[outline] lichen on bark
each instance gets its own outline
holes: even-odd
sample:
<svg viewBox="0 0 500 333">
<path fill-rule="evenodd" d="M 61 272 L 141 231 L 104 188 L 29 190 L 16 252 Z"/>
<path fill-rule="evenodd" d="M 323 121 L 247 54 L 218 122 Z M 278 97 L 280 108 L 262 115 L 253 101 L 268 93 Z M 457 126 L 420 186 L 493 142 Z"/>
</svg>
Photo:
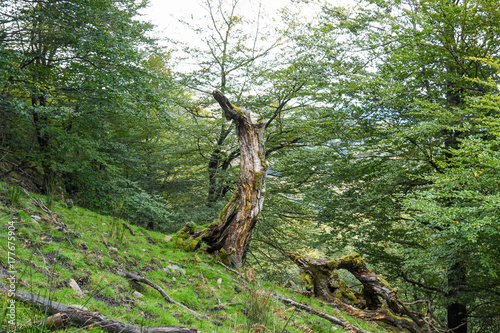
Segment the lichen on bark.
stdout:
<svg viewBox="0 0 500 333">
<path fill-rule="evenodd" d="M 298 266 L 301 272 L 300 277 L 308 291 L 313 291 L 315 296 L 335 305 L 352 315 L 367 320 L 380 320 L 400 328 L 404 328 L 414 333 L 421 333 L 426 322 L 419 317 L 419 313 L 410 311 L 397 297 L 397 290 L 392 289 L 388 282 L 380 276 L 373 273 L 369 270 L 359 253 L 354 253 L 335 259 L 320 258 L 316 259 L 291 252 L 287 252 L 287 256 Z M 361 282 L 362 287 L 359 291 L 349 287 L 339 276 L 336 271 L 343 268 L 348 271 Z"/>
</svg>

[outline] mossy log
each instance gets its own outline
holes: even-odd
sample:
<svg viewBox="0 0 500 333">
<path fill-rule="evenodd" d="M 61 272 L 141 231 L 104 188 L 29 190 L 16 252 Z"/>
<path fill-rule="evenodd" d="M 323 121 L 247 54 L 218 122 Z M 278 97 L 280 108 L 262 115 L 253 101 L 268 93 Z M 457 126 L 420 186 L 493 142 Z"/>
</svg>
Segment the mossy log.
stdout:
<svg viewBox="0 0 500 333">
<path fill-rule="evenodd" d="M 382 321 L 402 329 L 406 329 L 413 333 L 419 333 L 424 331 L 425 323 L 417 313 L 408 310 L 397 297 L 397 292 L 382 277 L 371 272 L 359 254 L 355 253 L 336 259 L 319 258 L 315 259 L 288 251 L 287 255 L 300 269 L 301 278 L 307 289 L 317 297 L 338 306 L 344 311 L 356 317 L 366 320 Z M 343 268 L 353 274 L 363 287 L 360 291 L 353 290 L 346 285 L 344 281 L 340 279 L 335 271 Z"/>
<path fill-rule="evenodd" d="M 263 135 L 265 123 L 261 120 L 254 124 L 249 113 L 233 105 L 225 95 L 216 89 L 212 94 L 223 110 L 226 119 L 234 122 L 239 143 L 240 157 L 240 168 L 238 189 L 220 214 L 219 219 L 202 231 L 191 234 L 189 238 L 183 240 L 183 249 L 192 250 L 200 246 L 200 240 L 208 245 L 208 252 L 213 253 L 218 250 L 226 264 L 239 268 L 244 264 L 252 231 L 256 224 L 263 205 L 265 193 L 265 180 L 269 166 L 265 160 L 265 150 L 263 140 Z"/>
</svg>

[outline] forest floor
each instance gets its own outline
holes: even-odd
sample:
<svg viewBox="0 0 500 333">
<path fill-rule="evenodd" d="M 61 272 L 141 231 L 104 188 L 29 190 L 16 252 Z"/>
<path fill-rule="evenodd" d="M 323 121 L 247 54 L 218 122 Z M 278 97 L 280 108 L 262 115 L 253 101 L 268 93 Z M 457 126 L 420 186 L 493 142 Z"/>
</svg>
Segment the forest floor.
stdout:
<svg viewBox="0 0 500 333">
<path fill-rule="evenodd" d="M 269 281 L 257 281 L 255 271 L 250 268 L 239 272 L 224 267 L 217 257 L 205 253 L 203 249 L 193 252 L 186 252 L 176 247 L 176 236 L 147 230 L 120 219 L 102 215 L 76 206 L 70 208 L 62 201 L 54 201 L 47 212 L 42 209 L 49 200 L 44 196 L 9 190 L 5 183 L 0 183 L 0 282 L 9 283 L 7 270 L 16 275 L 17 288 L 71 306 L 79 305 L 118 321 L 141 327 L 164 325 L 178 325 L 204 332 L 345 332 L 349 331 L 324 319 L 283 303 L 272 295 L 277 294 L 307 305 L 347 322 L 367 332 L 387 332 L 388 328 L 378 324 L 355 319 L 318 300 L 304 296 L 299 290 L 288 289 Z M 7 292 L 1 291 L 3 308 L 0 317 L 3 332 L 48 332 L 46 322 L 49 315 L 16 301 L 15 323 L 13 327 L 8 307 L 10 299 Z M 147 285 L 132 283 L 117 272 L 130 272 L 140 275 L 162 288 L 170 298 L 184 306 L 168 302 L 158 291 Z M 86 328 L 69 327 L 58 330 L 65 332 L 106 332 L 95 325 Z M 205 317 L 194 316 L 186 307 Z"/>
</svg>

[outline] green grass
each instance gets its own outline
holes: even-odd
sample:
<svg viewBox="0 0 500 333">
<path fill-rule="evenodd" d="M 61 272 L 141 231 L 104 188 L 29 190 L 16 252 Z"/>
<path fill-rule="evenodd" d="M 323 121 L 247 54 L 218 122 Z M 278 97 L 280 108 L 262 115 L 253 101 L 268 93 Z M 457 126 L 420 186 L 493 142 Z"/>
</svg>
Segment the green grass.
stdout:
<svg viewBox="0 0 500 333">
<path fill-rule="evenodd" d="M 251 289 L 246 290 L 237 276 L 216 263 L 217 259 L 201 251 L 187 253 L 175 247 L 175 235 L 170 242 L 166 242 L 164 234 L 145 230 L 127 222 L 135 232 L 135 236 L 122 226 L 119 220 L 77 207 L 69 209 L 60 201 L 53 201 L 52 210 L 61 216 L 57 220 L 69 226 L 67 231 L 61 230 L 56 222 L 47 217 L 22 192 L 14 205 L 10 205 L 5 184 L 0 183 L 0 264 L 5 271 L 8 267 L 7 234 L 8 223 L 15 219 L 16 230 L 15 271 L 30 287 L 17 287 L 68 305 L 82 305 L 92 311 L 97 311 L 111 318 L 139 326 L 180 325 L 198 329 L 203 332 L 303 332 L 308 330 L 316 332 L 346 332 L 321 318 L 287 306 L 269 296 L 272 291 L 308 304 L 320 310 L 336 316 L 370 332 L 386 332 L 382 327 L 354 319 L 317 300 L 306 297 L 267 281 L 250 282 Z M 163 288 L 171 298 L 216 321 L 221 322 L 223 326 L 216 326 L 210 321 L 197 318 L 179 306 L 166 302 L 156 290 L 146 285 L 140 292 L 145 297 L 137 298 L 134 294 L 134 287 L 124 278 L 116 274 L 112 268 L 140 273 Z M 18 327 L 24 327 L 26 332 L 47 332 L 42 323 L 46 315 L 18 303 L 16 318 Z M 174 263 L 184 265 L 185 274 L 174 276 L 163 270 Z M 6 309 L 8 297 L 2 297 L 3 307 L 0 317 L 4 330 L 7 322 Z M 63 332 L 104 332 L 99 329 L 66 328 Z M 69 279 L 74 279 L 83 291 L 83 295 L 78 295 L 69 285 Z M 40 322 L 42 327 L 26 327 L 28 322 Z M 255 276 L 249 271 L 248 278 Z"/>
</svg>

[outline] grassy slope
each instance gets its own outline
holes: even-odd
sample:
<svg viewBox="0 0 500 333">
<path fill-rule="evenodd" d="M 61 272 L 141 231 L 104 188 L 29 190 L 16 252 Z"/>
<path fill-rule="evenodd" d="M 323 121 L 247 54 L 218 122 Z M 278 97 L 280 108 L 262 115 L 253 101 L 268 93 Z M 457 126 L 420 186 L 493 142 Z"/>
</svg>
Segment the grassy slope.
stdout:
<svg viewBox="0 0 500 333">
<path fill-rule="evenodd" d="M 5 183 L 0 183 L 0 264 L 3 269 L 7 269 L 7 232 L 8 222 L 14 220 L 16 227 L 16 274 L 30 285 L 29 291 L 69 305 L 82 305 L 93 311 L 98 311 L 111 318 L 139 326 L 180 325 L 198 329 L 202 332 L 310 332 L 345 332 L 324 319 L 288 307 L 269 297 L 269 291 L 275 292 L 298 301 L 304 302 L 318 309 L 338 317 L 371 332 L 386 332 L 381 326 L 353 319 L 320 302 L 271 283 L 252 281 L 253 271 L 247 270 L 244 274 L 252 289 L 245 290 L 235 274 L 227 271 L 216 263 L 217 259 L 200 251 L 188 253 L 175 248 L 175 237 L 167 243 L 164 234 L 153 232 L 134 226 L 135 236 L 121 226 L 121 221 L 77 207 L 69 209 L 61 202 L 55 202 L 51 209 L 62 216 L 58 220 L 66 224 L 70 232 L 62 233 L 56 229 L 57 225 L 32 204 L 26 196 L 21 195 L 19 203 L 13 207 L 9 206 Z M 141 292 L 145 297 L 137 298 L 133 288 L 126 279 L 115 274 L 109 267 L 115 267 L 133 272 L 138 272 L 162 287 L 173 299 L 224 324 L 216 328 L 210 321 L 197 319 L 180 307 L 166 302 L 157 291 L 147 286 Z M 20 328 L 30 321 L 43 320 L 44 315 L 17 304 L 17 322 Z M 172 264 L 171 261 L 186 265 L 185 276 L 168 276 L 163 269 Z M 85 294 L 79 296 L 68 284 L 70 279 L 76 280 Z M 103 332 L 96 328 L 87 329 L 67 328 L 66 332 Z M 3 296 L 3 312 L 0 319 L 5 324 L 5 308 L 7 297 Z M 40 328 L 32 327 L 22 331 L 31 332 L 45 332 Z M 42 217 L 37 221 L 33 219 L 34 215 Z"/>
</svg>

